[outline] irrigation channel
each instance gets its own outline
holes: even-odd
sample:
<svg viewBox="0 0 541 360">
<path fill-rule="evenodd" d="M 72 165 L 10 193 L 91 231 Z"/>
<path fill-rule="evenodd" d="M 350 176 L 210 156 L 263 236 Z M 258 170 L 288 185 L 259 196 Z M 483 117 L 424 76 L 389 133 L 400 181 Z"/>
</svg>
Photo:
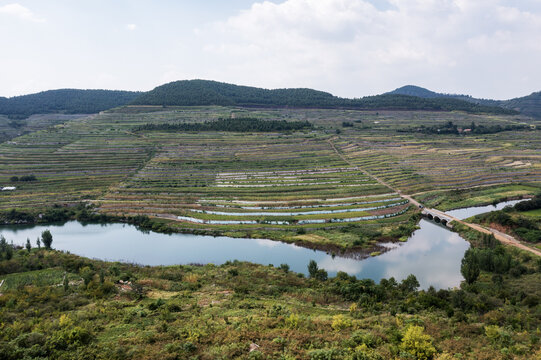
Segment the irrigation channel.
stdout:
<svg viewBox="0 0 541 360">
<path fill-rule="evenodd" d="M 322 251 L 312 250 L 294 245 L 263 239 L 251 239 L 182 234 L 163 234 L 139 231 L 136 227 L 124 224 L 83 224 L 73 221 L 60 225 L 34 226 L 0 226 L 0 233 L 15 244 L 24 245 L 29 237 L 34 247 L 37 238 L 43 230 L 49 229 L 53 236 L 53 248 L 87 257 L 111 261 L 123 261 L 146 265 L 165 265 L 197 263 L 202 264 L 208 263 L 221 264 L 230 260 L 248 261 L 265 265 L 270 264 L 277 266 L 284 263 L 289 265 L 292 271 L 306 274 L 308 262 L 313 259 L 333 277 L 338 271 L 343 271 L 358 278 L 370 278 L 376 281 L 393 276 L 398 282 L 411 274 L 415 275 L 424 289 L 433 286 L 437 289 L 455 287 L 459 285 L 462 278 L 460 271 L 461 258 L 470 245 L 456 233 L 450 231 L 444 227 L 428 220 L 422 219 L 419 227 L 405 243 L 381 244 L 390 249 L 381 255 L 360 260 L 346 257 L 334 256 Z M 497 209 L 493 206 L 483 208 L 475 207 L 457 210 L 461 213 L 454 215 L 463 218 Z M 498 209 L 517 201 L 497 204 Z"/>
</svg>

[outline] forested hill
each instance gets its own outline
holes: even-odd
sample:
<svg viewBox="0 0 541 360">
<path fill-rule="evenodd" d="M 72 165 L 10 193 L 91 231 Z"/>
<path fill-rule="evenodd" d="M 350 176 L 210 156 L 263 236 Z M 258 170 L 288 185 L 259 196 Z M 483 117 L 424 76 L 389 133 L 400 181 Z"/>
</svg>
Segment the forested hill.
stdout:
<svg viewBox="0 0 541 360">
<path fill-rule="evenodd" d="M 395 95 L 401 95 L 414 96 L 427 99 L 440 99 L 444 98 L 461 100 L 486 106 L 495 106 L 504 108 L 509 110 L 513 110 L 532 117 L 541 118 L 541 92 L 536 92 L 524 97 L 509 99 L 511 100 L 495 100 L 474 98 L 474 97 L 468 95 L 439 93 L 420 87 L 411 85 L 407 85 L 396 89 L 386 94 Z"/>
<path fill-rule="evenodd" d="M 538 110 L 541 116 L 540 94 L 500 103 L 490 100 L 487 104 L 462 95 L 454 97 L 431 92 L 425 89 L 412 87 L 404 93 L 391 93 L 354 99 L 340 98 L 329 93 L 306 88 L 286 89 L 276 89 L 272 90 L 203 80 L 186 80 L 169 83 L 158 87 L 148 92 L 139 92 L 100 90 L 83 90 L 71 89 L 51 90 L 34 94 L 7 98 L 0 97 L 0 115 L 6 115 L 13 119 L 25 118 L 33 114 L 58 113 L 72 114 L 79 113 L 93 113 L 128 104 L 140 105 L 187 106 L 220 105 L 225 106 L 297 107 L 302 108 L 343 108 L 365 110 L 406 110 L 463 111 L 472 113 L 515 114 L 517 110 L 529 115 Z M 419 89 L 425 90 L 419 94 Z"/>
<path fill-rule="evenodd" d="M 532 117 L 541 118 L 541 92 L 535 92 L 530 95 L 501 102 L 501 106 L 507 108 L 515 110 Z"/>
<path fill-rule="evenodd" d="M 456 110 L 477 113 L 484 113 L 503 114 L 516 112 L 496 107 L 486 106 L 456 99 L 442 98 L 425 98 L 395 94 L 387 94 L 354 99 L 339 98 L 328 93 L 309 89 L 276 89 L 272 90 L 203 80 L 187 80 L 169 83 L 158 87 L 151 91 L 142 94 L 131 103 L 135 105 L 189 106 L 200 105 L 251 106 L 259 106 L 333 108 L 346 108 L 372 110 L 381 110 L 385 109 L 398 110 L 437 110 L 449 111 Z"/>
<path fill-rule="evenodd" d="M 70 114 L 81 113 L 85 114 L 94 113 L 127 104 L 141 94 L 139 92 L 100 90 L 61 89 L 59 90 L 51 90 L 29 95 L 20 96 L 9 98 L 4 98 L 0 97 L 0 114 L 6 115 L 12 118 L 25 118 L 33 114 L 56 113 L 65 113 Z"/>
<path fill-rule="evenodd" d="M 260 88 L 236 85 L 206 80 L 187 80 L 173 82 L 159 86 L 152 90 L 140 96 L 132 103 L 138 105 L 155 105 L 178 106 L 207 105 L 239 105 L 254 106 L 258 105 L 277 106 L 334 106 L 341 100 L 328 93 L 309 89 L 279 89 L 271 90 Z"/>
</svg>

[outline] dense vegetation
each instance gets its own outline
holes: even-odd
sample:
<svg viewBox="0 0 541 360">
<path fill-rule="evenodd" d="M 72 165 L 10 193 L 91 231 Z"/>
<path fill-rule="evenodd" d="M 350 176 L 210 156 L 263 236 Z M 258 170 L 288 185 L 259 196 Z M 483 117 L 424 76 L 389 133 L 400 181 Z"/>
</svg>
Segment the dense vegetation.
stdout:
<svg viewBox="0 0 541 360">
<path fill-rule="evenodd" d="M 243 106 L 292 107 L 331 108 L 346 108 L 372 110 L 378 109 L 425 110 L 450 111 L 455 110 L 477 113 L 506 114 L 514 114 L 516 111 L 472 103 L 456 99 L 442 98 L 428 99 L 410 96 L 387 94 L 356 99 L 339 98 L 327 93 L 310 89 L 276 89 L 272 90 L 201 80 L 172 82 L 158 87 L 153 90 L 143 94 L 134 100 L 131 104 L 140 105 L 183 106 L 206 105 Z"/>
<path fill-rule="evenodd" d="M 221 119 L 210 121 L 206 121 L 202 123 L 175 123 L 153 124 L 145 124 L 137 127 L 134 131 L 165 131 L 169 132 L 184 131 L 221 131 L 244 132 L 263 132 L 290 131 L 313 128 L 313 125 L 307 121 L 264 120 L 256 118 L 241 118 L 227 119 L 219 118 Z"/>
<path fill-rule="evenodd" d="M 426 126 L 422 125 L 418 127 L 406 129 L 399 129 L 398 132 L 418 132 L 428 134 L 473 134 L 477 135 L 484 134 L 492 134 L 507 131 L 525 131 L 534 130 L 528 125 L 518 125 L 514 124 L 502 125 L 498 124 L 492 125 L 484 125 L 480 124 L 478 125 L 473 122 L 465 129 L 460 128 L 451 121 L 449 121 L 443 124 L 438 124 L 430 126 Z"/>
<path fill-rule="evenodd" d="M 149 359 L 159 357 L 165 359 L 335 359 L 450 359 L 456 357 L 482 359 L 531 359 L 540 356 L 539 314 L 541 290 L 537 285 L 541 279 L 541 262 L 527 255 L 500 245 L 491 238 L 472 232 L 466 234 L 474 246 L 467 257 L 475 259 L 474 279 L 454 290 L 418 289 L 419 283 L 413 275 L 399 282 L 392 278 L 376 283 L 339 272 L 335 278 L 327 278 L 325 271 L 310 263 L 310 278 L 290 272 L 287 266 L 277 268 L 233 261 L 220 266 L 185 265 L 164 267 L 141 267 L 129 264 L 101 262 L 42 248 L 40 242 L 23 248 L 14 248 L 6 241 L 0 241 L 0 279 L 5 280 L 0 290 L 0 359 L 42 358 L 57 359 Z"/>
<path fill-rule="evenodd" d="M 535 92 L 527 96 L 513 99 L 511 99 L 506 101 L 500 102 L 503 107 L 511 109 L 518 111 L 523 114 L 537 118 L 541 118 L 541 92 Z"/>
<path fill-rule="evenodd" d="M 538 194 L 531 199 L 527 201 L 523 201 L 518 203 L 514 205 L 514 208 L 518 211 L 527 211 L 532 210 L 541 209 L 541 194 Z"/>
<path fill-rule="evenodd" d="M 58 90 L 51 90 L 29 95 L 19 96 L 8 98 L 0 98 L 0 113 L 16 119 L 20 119 L 25 118 L 33 114 L 58 113 L 76 114 L 74 113 L 88 114 L 95 113 L 129 103 L 140 94 L 136 92 L 104 90 L 89 90 L 67 89 L 62 89 Z"/>
<path fill-rule="evenodd" d="M 517 111 L 525 115 L 534 117 L 541 118 L 541 92 L 535 92 L 527 96 L 505 100 L 495 100 L 475 98 L 469 95 L 437 93 L 421 87 L 409 85 L 390 91 L 389 94 L 398 94 L 432 99 L 439 98 L 451 98 L 488 106 L 495 106 Z"/>
<path fill-rule="evenodd" d="M 541 223 L 538 216 L 527 216 L 526 212 L 541 209 L 541 197 L 539 194 L 530 200 L 521 202 L 516 204 L 512 207 L 507 207 L 502 210 L 479 215 L 475 217 L 475 221 L 482 223 L 503 228 L 509 233 L 524 241 L 534 244 L 541 244 Z"/>
</svg>

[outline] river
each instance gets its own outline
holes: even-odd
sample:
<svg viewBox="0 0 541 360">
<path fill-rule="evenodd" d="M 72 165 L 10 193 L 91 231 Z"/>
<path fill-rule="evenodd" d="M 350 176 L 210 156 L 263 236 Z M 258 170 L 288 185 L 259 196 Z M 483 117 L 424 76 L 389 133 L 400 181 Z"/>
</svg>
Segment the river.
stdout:
<svg viewBox="0 0 541 360">
<path fill-rule="evenodd" d="M 313 259 L 333 277 L 338 271 L 343 271 L 358 278 L 369 278 L 376 281 L 393 276 L 398 282 L 411 274 L 415 275 L 424 289 L 433 286 L 437 289 L 455 287 L 461 283 L 460 264 L 464 253 L 470 245 L 456 233 L 423 218 L 420 222 L 420 229 L 416 230 L 405 243 L 381 244 L 391 249 L 381 255 L 360 260 L 346 257 L 334 256 L 323 251 L 318 251 L 276 241 L 261 239 L 251 239 L 182 234 L 165 234 L 139 231 L 135 226 L 123 224 L 82 224 L 73 220 L 62 225 L 14 226 L 0 226 L 0 233 L 15 244 L 24 245 L 28 237 L 36 247 L 36 239 L 45 229 L 49 229 L 53 236 L 53 248 L 96 259 L 131 262 L 144 265 L 165 265 L 199 263 L 213 263 L 218 265 L 231 260 L 248 261 L 265 265 L 271 264 L 278 266 L 285 263 L 289 265 L 292 271 L 307 274 L 307 263 Z M 472 216 L 479 212 L 479 208 L 460 209 L 460 218 Z"/>
</svg>

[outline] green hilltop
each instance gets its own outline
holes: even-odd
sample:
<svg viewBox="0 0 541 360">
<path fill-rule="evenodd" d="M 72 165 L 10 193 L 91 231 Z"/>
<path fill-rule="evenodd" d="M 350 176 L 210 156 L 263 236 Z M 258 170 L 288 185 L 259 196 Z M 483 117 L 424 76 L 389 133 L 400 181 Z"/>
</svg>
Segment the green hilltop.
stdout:
<svg viewBox="0 0 541 360">
<path fill-rule="evenodd" d="M 498 107 L 519 112 L 519 113 L 537 118 L 541 118 L 541 92 L 535 92 L 527 96 L 505 100 L 496 100 L 475 98 L 469 95 L 457 94 L 451 94 L 439 93 L 417 86 L 411 85 L 407 85 L 396 89 L 388 93 L 392 95 L 402 95 L 413 96 L 428 99 L 456 99 L 485 106 Z"/>
<path fill-rule="evenodd" d="M 34 114 L 58 113 L 77 114 L 88 114 L 95 113 L 115 107 L 124 105 L 136 98 L 140 93 L 127 91 L 101 90 L 58 89 L 60 90 L 51 90 L 28 95 L 19 96 L 8 98 L 0 98 L 0 114 L 6 115 L 12 118 L 25 118 Z"/>
<path fill-rule="evenodd" d="M 137 97 L 131 104 L 136 105 L 181 106 L 212 105 L 235 106 L 275 107 L 342 108 L 365 110 L 415 110 L 450 111 L 456 110 L 474 113 L 513 114 L 515 111 L 463 101 L 458 99 L 440 98 L 424 98 L 399 94 L 386 94 L 353 99 L 341 98 L 325 92 L 305 88 L 289 89 L 276 89 L 272 90 L 254 87 L 242 86 L 206 80 L 183 80 L 162 85 Z"/>
<path fill-rule="evenodd" d="M 23 119 L 35 114 L 61 113 L 66 114 L 88 114 L 126 105 L 183 106 L 205 106 L 209 105 L 228 106 L 264 107 L 321 108 L 331 109 L 336 108 L 360 110 L 415 110 L 438 111 L 461 111 L 469 113 L 502 114 L 516 114 L 521 113 L 532 116 L 541 116 L 541 93 L 535 93 L 529 96 L 505 101 L 478 99 L 465 95 L 441 94 L 418 87 L 409 85 L 384 94 L 359 98 L 341 98 L 326 92 L 305 88 L 271 89 L 243 86 L 208 80 L 182 80 L 161 85 L 148 92 L 67 89 L 51 90 L 33 94 L 8 98 L 0 97 L 0 115 L 5 115 L 13 119 Z"/>
</svg>

